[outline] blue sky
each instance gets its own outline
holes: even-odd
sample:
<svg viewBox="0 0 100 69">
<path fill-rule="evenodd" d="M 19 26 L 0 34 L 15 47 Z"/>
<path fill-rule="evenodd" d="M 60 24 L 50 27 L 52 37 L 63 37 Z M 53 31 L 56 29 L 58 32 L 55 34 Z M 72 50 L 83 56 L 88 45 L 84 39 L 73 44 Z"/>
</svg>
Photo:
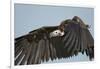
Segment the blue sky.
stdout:
<svg viewBox="0 0 100 69">
<path fill-rule="evenodd" d="M 41 27 L 46 26 L 55 26 L 60 24 L 60 22 L 66 19 L 70 19 L 74 17 L 75 16 L 79 16 L 85 23 L 90 25 L 90 29 L 89 29 L 92 35 L 94 35 L 94 9 L 92 8 L 88 8 L 76 7 L 60 6 L 53 6 L 39 5 L 29 4 L 31 5 L 27 4 L 15 4 L 14 9 L 14 21 L 15 25 L 14 23 L 15 27 L 15 37 L 19 37 L 20 36 L 28 33 L 28 32 Z M 52 62 L 53 61 L 49 61 L 48 63 L 65 62 L 80 61 L 85 61 L 89 60 L 87 56 L 85 55 L 79 54 L 78 56 L 67 59 L 63 59 L 59 60 L 58 59 Z M 46 63 L 45 61 L 44 63 Z"/>
</svg>

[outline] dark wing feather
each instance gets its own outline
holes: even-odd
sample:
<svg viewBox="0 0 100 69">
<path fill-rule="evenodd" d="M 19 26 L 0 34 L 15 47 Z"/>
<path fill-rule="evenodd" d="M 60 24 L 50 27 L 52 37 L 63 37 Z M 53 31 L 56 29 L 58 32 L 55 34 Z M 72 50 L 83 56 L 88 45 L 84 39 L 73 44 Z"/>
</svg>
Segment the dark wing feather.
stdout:
<svg viewBox="0 0 100 69">
<path fill-rule="evenodd" d="M 66 48 L 70 45 L 68 44 L 72 44 L 72 41 L 74 37 L 74 33 L 72 32 L 71 32 L 70 36 L 67 40 L 66 38 L 66 41 L 64 41 L 65 46 L 64 47 Z"/>
<path fill-rule="evenodd" d="M 67 47 L 67 53 L 71 53 L 73 56 L 72 52 L 73 53 L 75 48 L 78 44 L 78 41 L 76 36 L 75 33 L 69 47 L 67 45 L 68 49 Z M 76 44 L 76 45 L 75 46 L 75 44 Z"/>
<path fill-rule="evenodd" d="M 68 24 L 65 28 L 65 35 L 62 40 L 64 44 L 64 49 L 65 47 L 67 57 L 69 57 L 73 55 L 78 53 L 79 51 L 80 43 L 79 36 L 79 32 L 80 28 L 79 30 L 80 26 L 79 25 L 71 22 L 71 23 Z M 65 39 L 67 35 L 67 37 L 69 38 Z M 67 34 L 71 33 L 70 34 L 70 35 Z M 66 31 L 67 29 L 67 33 Z"/>
<path fill-rule="evenodd" d="M 75 55 L 76 55 L 80 52 L 82 52 L 84 54 L 85 51 L 88 57 L 89 55 L 90 60 L 94 58 L 94 41 L 92 36 L 87 27 L 83 22 L 81 19 L 81 22 L 79 16 L 78 18 L 74 17 L 76 18 L 76 22 L 74 18 L 74 20 L 66 20 L 64 23 L 64 21 L 62 22 L 66 25 L 64 27 L 65 33 L 64 37 L 62 39 L 62 43 L 64 43 L 64 48 L 66 52 L 67 57 L 69 57 Z M 70 34 L 70 35 L 67 34 L 71 33 Z"/>
<path fill-rule="evenodd" d="M 53 60 L 58 57 L 56 55 L 56 50 L 52 43 L 51 39 L 49 38 L 49 34 L 48 33 L 56 29 L 57 29 L 57 25 L 56 27 L 52 27 L 50 31 L 50 27 L 44 27 L 31 32 L 28 34 L 15 39 L 15 57 L 14 55 L 15 59 L 15 65 L 19 65 L 30 64 L 38 64 L 42 62 L 43 61 L 48 61 L 50 57 L 52 61 Z M 49 31 L 47 31 L 48 28 Z"/>
<path fill-rule="evenodd" d="M 34 61 L 35 56 L 33 56 L 37 53 L 35 53 L 37 48 L 37 43 L 33 41 L 31 45 L 32 45 L 32 48 L 30 49 L 32 49 L 29 57 L 27 61 L 27 64 L 32 64 Z"/>
</svg>

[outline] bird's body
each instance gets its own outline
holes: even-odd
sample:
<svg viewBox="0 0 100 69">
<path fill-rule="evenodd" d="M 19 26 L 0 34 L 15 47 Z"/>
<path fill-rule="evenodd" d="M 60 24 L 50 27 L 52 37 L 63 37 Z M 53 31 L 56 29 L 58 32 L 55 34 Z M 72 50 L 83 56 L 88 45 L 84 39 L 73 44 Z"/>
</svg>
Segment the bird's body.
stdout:
<svg viewBox="0 0 100 69">
<path fill-rule="evenodd" d="M 94 58 L 94 40 L 87 27 L 79 17 L 75 16 L 73 19 L 69 19 L 62 22 L 61 23 L 59 26 L 56 26 L 44 27 L 34 30 L 23 36 L 19 37 L 15 39 L 15 65 L 19 65 L 32 64 L 40 64 L 42 60 L 43 61 L 48 61 L 50 58 L 53 62 L 54 59 L 59 58 L 66 58 L 71 56 L 76 55 L 80 52 L 82 52 L 84 55 L 84 51 L 86 53 L 90 60 Z"/>
</svg>

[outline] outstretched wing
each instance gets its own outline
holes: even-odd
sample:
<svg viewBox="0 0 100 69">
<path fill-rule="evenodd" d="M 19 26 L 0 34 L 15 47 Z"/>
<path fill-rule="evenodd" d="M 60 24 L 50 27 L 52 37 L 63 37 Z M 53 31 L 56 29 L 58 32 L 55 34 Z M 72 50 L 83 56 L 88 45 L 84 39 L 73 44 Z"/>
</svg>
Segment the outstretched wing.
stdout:
<svg viewBox="0 0 100 69">
<path fill-rule="evenodd" d="M 75 16 L 72 20 L 67 20 L 63 21 L 64 27 L 65 35 L 61 38 L 60 43 L 62 43 L 64 50 L 63 49 L 64 53 L 63 51 L 64 56 L 69 57 L 75 55 L 76 55 L 80 52 L 82 52 L 84 55 L 84 51 L 88 57 L 89 55 L 89 58 L 90 60 L 94 58 L 94 40 L 91 34 L 88 29 L 87 25 L 85 25 L 81 19 L 79 17 Z"/>
<path fill-rule="evenodd" d="M 55 48 L 50 41 L 49 36 L 48 38 L 49 34 L 48 36 L 48 31 L 49 31 L 49 32 L 55 29 L 57 29 L 57 25 L 56 27 L 52 27 L 51 29 L 48 27 L 43 28 L 33 31 L 28 34 L 15 39 L 15 65 L 19 65 L 30 64 L 38 64 L 42 62 L 40 61 L 48 61 L 50 57 L 52 60 L 56 58 L 56 49 Z M 46 30 L 48 30 L 47 32 Z"/>
</svg>

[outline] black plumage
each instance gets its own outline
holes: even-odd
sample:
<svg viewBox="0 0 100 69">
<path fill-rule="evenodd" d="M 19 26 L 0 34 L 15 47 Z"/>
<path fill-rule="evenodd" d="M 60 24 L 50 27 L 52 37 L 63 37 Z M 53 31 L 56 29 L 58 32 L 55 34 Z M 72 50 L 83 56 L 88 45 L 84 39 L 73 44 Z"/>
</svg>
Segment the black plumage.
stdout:
<svg viewBox="0 0 100 69">
<path fill-rule="evenodd" d="M 78 16 L 74 16 L 73 19 L 68 19 L 63 21 L 59 26 L 43 27 L 32 31 L 27 34 L 17 38 L 15 38 L 15 46 L 14 51 L 15 49 L 14 56 L 15 65 L 24 65 L 28 64 L 26 65 L 33 64 L 40 64 L 42 60 L 44 63 L 44 61 L 48 61 L 50 58 L 53 62 L 54 59 L 59 58 L 64 58 L 69 57 L 75 55 L 76 55 L 80 52 L 82 52 L 84 55 L 84 51 L 88 57 L 89 55 L 89 59 L 92 60 L 94 57 L 94 40 L 91 34 L 88 29 L 88 27 Z M 50 33 L 56 30 L 57 30 L 57 29 L 61 31 L 62 32 L 64 32 L 64 34 L 65 35 L 61 36 L 50 37 Z"/>
</svg>

